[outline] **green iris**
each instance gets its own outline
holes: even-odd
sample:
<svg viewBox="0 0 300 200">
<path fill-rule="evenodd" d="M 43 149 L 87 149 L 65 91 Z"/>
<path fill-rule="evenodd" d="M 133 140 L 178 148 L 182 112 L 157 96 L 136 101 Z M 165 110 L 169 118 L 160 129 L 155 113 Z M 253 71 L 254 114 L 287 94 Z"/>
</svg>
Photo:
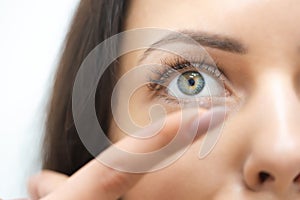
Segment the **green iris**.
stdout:
<svg viewBox="0 0 300 200">
<path fill-rule="evenodd" d="M 203 89 L 205 85 L 205 82 L 203 77 L 199 72 L 193 71 L 187 71 L 189 72 L 185 72 L 178 77 L 177 83 L 179 90 L 183 93 L 187 95 L 195 95 L 201 92 Z"/>
</svg>

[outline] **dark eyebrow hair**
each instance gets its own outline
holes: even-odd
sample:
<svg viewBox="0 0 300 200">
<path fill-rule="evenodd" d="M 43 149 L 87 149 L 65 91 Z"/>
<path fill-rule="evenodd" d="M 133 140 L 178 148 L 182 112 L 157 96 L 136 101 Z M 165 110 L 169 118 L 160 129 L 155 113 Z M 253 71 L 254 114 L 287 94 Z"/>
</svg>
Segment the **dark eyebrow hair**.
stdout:
<svg viewBox="0 0 300 200">
<path fill-rule="evenodd" d="M 248 51 L 244 44 L 240 41 L 236 39 L 223 35 L 207 33 L 207 32 L 194 31 L 186 30 L 185 30 L 177 32 L 171 33 L 167 35 L 158 41 L 154 43 L 145 51 L 140 60 L 141 61 L 148 55 L 157 48 L 162 45 L 177 41 L 184 42 L 190 42 L 193 40 L 200 44 L 200 45 L 208 47 L 225 51 L 237 54 L 246 54 Z"/>
</svg>

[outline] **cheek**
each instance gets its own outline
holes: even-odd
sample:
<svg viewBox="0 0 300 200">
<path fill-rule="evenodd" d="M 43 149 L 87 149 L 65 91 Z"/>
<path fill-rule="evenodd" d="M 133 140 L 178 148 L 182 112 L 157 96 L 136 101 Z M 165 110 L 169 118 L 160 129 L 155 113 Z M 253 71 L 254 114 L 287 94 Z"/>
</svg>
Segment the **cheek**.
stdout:
<svg viewBox="0 0 300 200">
<path fill-rule="evenodd" d="M 237 124 L 233 121 L 223 128 L 223 132 L 221 138 L 211 153 L 204 159 L 199 159 L 198 155 L 205 135 L 201 136 L 198 140 L 194 142 L 185 154 L 178 160 L 168 167 L 153 173 L 146 174 L 141 181 L 124 196 L 124 199 L 138 199 L 142 196 L 148 195 L 145 199 L 187 199 L 191 200 L 195 199 L 211 199 L 222 192 L 226 186 L 231 186 L 241 182 L 240 169 L 242 164 L 245 150 L 242 145 L 243 143 L 237 141 L 238 138 L 231 133 L 238 132 L 233 124 Z M 128 108 L 128 113 L 118 113 L 124 117 L 130 114 L 131 120 L 138 126 L 145 126 L 151 123 L 151 112 L 151 108 L 158 101 L 153 101 L 145 88 L 141 88 L 132 94 L 127 104 L 127 100 L 119 95 L 119 107 Z M 118 127 L 114 121 L 110 130 L 111 136 L 116 141 L 121 139 L 125 135 Z M 171 111 L 166 108 L 167 113 Z M 155 120 L 158 116 L 154 116 Z M 238 117 L 236 119 L 242 119 Z"/>
<path fill-rule="evenodd" d="M 145 127 L 156 121 L 156 120 L 164 118 L 167 115 L 174 112 L 179 111 L 181 110 L 180 106 L 179 106 L 174 103 L 175 104 L 169 104 L 165 102 L 167 101 L 163 98 L 158 97 L 158 95 L 148 89 L 146 85 L 133 93 L 129 101 L 128 109 L 128 113 L 129 113 L 132 120 L 137 126 Z"/>
<path fill-rule="evenodd" d="M 223 151 L 226 148 L 232 147 L 232 144 L 224 143 L 221 142 L 218 146 L 223 146 L 220 148 L 216 148 L 207 158 L 200 160 L 198 156 L 202 140 L 203 139 L 197 140 L 181 158 L 168 167 L 153 173 L 146 174 L 141 181 L 124 196 L 124 199 L 139 199 L 142 195 L 146 199 L 171 199 L 175 200 L 184 199 L 194 200 L 203 199 L 211 199 L 217 195 L 224 187 L 230 183 L 234 182 L 237 177 L 236 172 L 236 167 L 233 162 L 235 155 L 225 155 L 228 153 Z"/>
<path fill-rule="evenodd" d="M 154 105 L 151 101 L 151 96 L 148 92 L 146 86 L 135 91 L 132 95 L 129 102 L 129 108 L 128 110 L 134 123 L 139 126 L 147 126 L 150 122 L 151 124 L 151 111 Z M 155 112 L 157 116 L 153 116 L 154 120 L 160 117 L 158 112 Z M 158 111 L 157 108 L 156 111 Z"/>
</svg>

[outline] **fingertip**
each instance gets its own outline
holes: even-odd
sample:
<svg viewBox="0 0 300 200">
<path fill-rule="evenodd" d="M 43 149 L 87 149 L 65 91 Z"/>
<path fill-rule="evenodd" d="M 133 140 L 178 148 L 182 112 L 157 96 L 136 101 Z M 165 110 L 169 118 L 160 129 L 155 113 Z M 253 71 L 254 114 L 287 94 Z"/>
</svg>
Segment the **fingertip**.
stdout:
<svg viewBox="0 0 300 200">
<path fill-rule="evenodd" d="M 29 178 L 27 181 L 27 190 L 29 195 L 31 199 L 32 200 L 38 200 L 38 194 L 37 185 L 39 177 L 39 174 L 36 174 L 30 177 Z"/>
<path fill-rule="evenodd" d="M 48 170 L 44 170 L 29 178 L 28 183 L 28 193 L 29 193 L 32 200 L 36 200 L 47 195 L 58 187 L 62 183 L 67 179 L 67 176 L 63 174 L 56 172 Z"/>
</svg>

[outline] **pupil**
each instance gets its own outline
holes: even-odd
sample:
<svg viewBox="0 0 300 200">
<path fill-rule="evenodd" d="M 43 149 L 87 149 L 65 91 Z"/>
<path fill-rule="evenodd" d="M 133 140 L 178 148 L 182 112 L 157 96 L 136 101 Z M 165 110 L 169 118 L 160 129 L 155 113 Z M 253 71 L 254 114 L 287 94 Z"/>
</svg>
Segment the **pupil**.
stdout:
<svg viewBox="0 0 300 200">
<path fill-rule="evenodd" d="M 195 80 L 191 78 L 188 80 L 190 86 L 194 86 L 195 84 Z"/>
</svg>

